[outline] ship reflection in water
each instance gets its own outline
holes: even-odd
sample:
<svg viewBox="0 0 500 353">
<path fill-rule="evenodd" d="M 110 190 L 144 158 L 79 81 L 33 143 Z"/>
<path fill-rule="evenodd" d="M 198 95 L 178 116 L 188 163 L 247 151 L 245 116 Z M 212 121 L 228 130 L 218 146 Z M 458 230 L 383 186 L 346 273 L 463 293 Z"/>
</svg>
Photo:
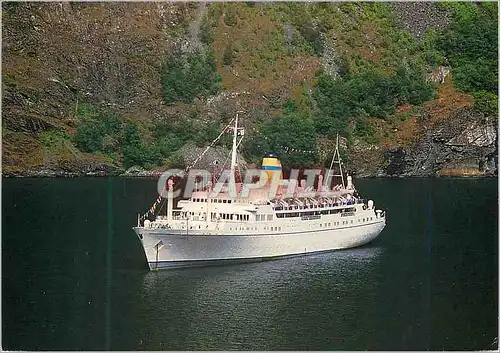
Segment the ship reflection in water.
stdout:
<svg viewBox="0 0 500 353">
<path fill-rule="evenodd" d="M 143 349 L 190 349 L 194 350 L 217 349 L 308 349 L 304 342 L 314 342 L 317 348 L 330 349 L 346 347 L 346 337 L 340 337 L 339 332 L 346 332 L 346 325 L 355 327 L 357 321 L 375 308 L 362 308 L 361 297 L 377 295 L 377 271 L 379 259 L 384 250 L 380 247 L 366 247 L 257 263 L 151 272 L 144 275 L 142 285 L 142 299 L 155 302 L 155 320 L 147 320 L 156 324 L 150 330 L 159 331 L 158 340 L 151 340 Z M 319 320 L 315 326 L 309 322 Z"/>
</svg>

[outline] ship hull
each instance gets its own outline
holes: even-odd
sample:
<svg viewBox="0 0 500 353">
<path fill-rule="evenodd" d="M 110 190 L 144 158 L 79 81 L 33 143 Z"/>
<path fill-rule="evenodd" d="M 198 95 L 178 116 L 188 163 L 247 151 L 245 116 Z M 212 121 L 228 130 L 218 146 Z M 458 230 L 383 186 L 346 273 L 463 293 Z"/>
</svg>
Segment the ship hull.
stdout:
<svg viewBox="0 0 500 353">
<path fill-rule="evenodd" d="M 150 269 L 159 269 L 183 267 L 204 266 L 234 263 L 263 261 L 349 248 L 360 246 L 368 243 L 377 237 L 385 226 L 385 220 L 379 220 L 373 223 L 341 228 L 317 230 L 304 232 L 271 234 L 231 235 L 186 234 L 182 232 L 165 229 L 148 229 L 141 227 L 133 228 L 141 241 Z"/>
</svg>

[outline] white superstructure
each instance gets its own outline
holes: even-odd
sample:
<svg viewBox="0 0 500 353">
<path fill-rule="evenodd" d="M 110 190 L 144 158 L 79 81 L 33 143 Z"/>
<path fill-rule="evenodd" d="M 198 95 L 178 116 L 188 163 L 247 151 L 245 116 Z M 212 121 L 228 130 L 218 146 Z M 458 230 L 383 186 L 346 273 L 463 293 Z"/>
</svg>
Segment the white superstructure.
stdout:
<svg viewBox="0 0 500 353">
<path fill-rule="evenodd" d="M 230 182 L 236 191 L 236 194 L 229 193 L 230 186 L 215 194 L 210 185 L 200 190 L 194 191 L 189 199 L 178 201 L 176 210 L 173 206 L 173 182 L 169 179 L 168 186 L 166 215 L 157 215 L 154 220 L 147 219 L 134 228 L 142 243 L 150 269 L 217 264 L 225 262 L 252 261 L 347 248 L 363 245 L 374 239 L 385 226 L 385 215 L 383 211 L 375 209 L 373 201 L 366 202 L 358 197 L 350 176 L 347 177 L 347 185 L 344 186 L 342 173 L 342 183 L 331 191 L 322 182 L 322 176 L 319 176 L 318 190 L 307 189 L 304 184 L 297 186 L 292 182 L 287 188 L 294 188 L 289 193 L 286 186 L 278 188 L 273 198 L 269 197 L 270 184 L 258 189 L 252 189 L 245 193 L 243 184 L 235 182 L 234 173 L 236 147 L 237 119 L 235 121 Z M 331 181 L 329 172 L 326 181 Z M 267 170 L 277 170 L 273 167 Z M 338 143 L 336 153 L 338 157 Z"/>
</svg>

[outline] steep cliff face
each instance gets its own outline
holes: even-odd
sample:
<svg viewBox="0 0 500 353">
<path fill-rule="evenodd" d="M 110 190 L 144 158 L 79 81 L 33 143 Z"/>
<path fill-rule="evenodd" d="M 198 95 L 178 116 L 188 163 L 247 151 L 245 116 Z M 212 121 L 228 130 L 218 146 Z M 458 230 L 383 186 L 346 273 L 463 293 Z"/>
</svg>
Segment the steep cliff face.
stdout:
<svg viewBox="0 0 500 353">
<path fill-rule="evenodd" d="M 463 175 L 467 176 L 492 175 L 497 173 L 497 126 L 487 118 L 475 116 L 471 110 L 465 109 L 454 112 L 450 120 L 440 123 L 423 133 L 418 142 L 410 147 L 400 147 L 388 149 L 385 153 L 386 164 L 384 173 L 390 176 L 454 176 Z"/>
<path fill-rule="evenodd" d="M 210 127 L 222 125 L 220 117 L 232 115 L 238 108 L 247 111 L 243 124 L 250 138 L 257 137 L 260 120 L 280 115 L 287 102 L 293 101 L 302 115 L 320 114 L 313 94 L 319 71 L 340 80 L 348 72 L 356 75 L 369 67 L 390 75 L 399 63 L 408 61 L 407 48 L 413 45 L 405 29 L 420 41 L 429 29 L 437 30 L 449 25 L 451 14 L 433 5 L 393 4 L 392 14 L 385 5 L 343 4 L 185 3 L 2 3 L 2 10 L 2 169 L 3 175 L 103 175 L 121 173 L 125 168 L 122 132 L 101 137 L 103 148 L 88 153 L 76 142 L 75 131 L 90 117 L 89 107 L 116 114 L 124 127 L 130 122 L 136 124 L 145 145 L 156 143 L 161 137 L 155 135 L 158 122 L 174 123 L 191 118 L 198 135 Z M 433 71 L 429 69 L 428 78 L 439 86 L 436 98 L 421 105 L 400 106 L 392 119 L 363 118 L 377 139 L 354 136 L 347 145 L 351 167 L 362 176 L 385 175 L 480 175 L 497 173 L 497 117 L 481 114 L 474 109 L 472 95 L 458 92 L 452 85 L 453 69 L 443 66 Z M 165 63 L 177 56 L 184 57 L 212 50 L 216 60 L 216 69 L 221 78 L 219 93 L 208 97 L 197 97 L 191 103 L 179 102 L 165 105 L 162 78 Z M 332 138 L 318 130 L 318 164 L 329 154 L 321 146 L 331 146 Z M 177 149 L 192 142 L 182 138 Z M 353 116 L 348 126 L 355 126 L 358 121 Z M 186 151 L 185 162 L 191 160 Z"/>
</svg>

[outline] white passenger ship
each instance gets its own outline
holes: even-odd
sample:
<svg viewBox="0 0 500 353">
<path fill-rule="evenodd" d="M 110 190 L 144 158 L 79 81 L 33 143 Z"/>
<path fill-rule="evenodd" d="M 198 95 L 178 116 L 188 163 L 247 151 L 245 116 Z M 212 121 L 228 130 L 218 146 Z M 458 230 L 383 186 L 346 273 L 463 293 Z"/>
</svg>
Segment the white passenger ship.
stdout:
<svg viewBox="0 0 500 353">
<path fill-rule="evenodd" d="M 155 215 L 153 220 L 140 218 L 134 230 L 141 241 L 150 269 L 209 265 L 231 262 L 246 262 L 287 257 L 354 247 L 368 243 L 380 234 L 386 223 L 384 211 L 375 209 L 373 201 L 365 202 L 359 198 L 349 175 L 345 186 L 341 160 L 338 151 L 338 138 L 336 149 L 324 184 L 322 175 L 318 177 L 318 190 L 306 187 L 303 180 L 299 186 L 289 180 L 289 185 L 277 187 L 274 197 L 268 197 L 273 186 L 271 182 L 260 188 L 244 191 L 245 185 L 235 182 L 236 151 L 238 132 L 238 115 L 233 129 L 233 145 L 231 163 L 231 177 L 228 184 L 216 195 L 209 184 L 201 190 L 194 191 L 189 199 L 178 201 L 177 208 L 173 208 L 173 182 L 169 179 L 168 186 L 166 215 Z M 271 154 L 264 157 L 261 169 L 275 180 L 281 178 L 281 165 L 276 156 Z M 339 165 L 341 183 L 331 190 L 329 188 L 332 166 L 335 162 Z M 232 186 L 237 193 L 229 193 Z"/>
</svg>

